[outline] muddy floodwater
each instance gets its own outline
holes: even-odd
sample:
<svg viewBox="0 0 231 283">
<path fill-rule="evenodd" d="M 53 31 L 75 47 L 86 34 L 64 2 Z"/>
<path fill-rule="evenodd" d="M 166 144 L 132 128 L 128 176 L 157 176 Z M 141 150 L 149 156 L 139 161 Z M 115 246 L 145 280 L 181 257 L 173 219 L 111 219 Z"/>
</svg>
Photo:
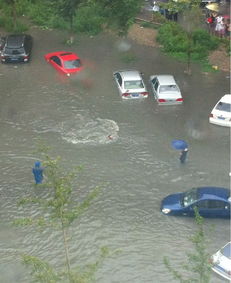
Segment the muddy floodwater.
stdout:
<svg viewBox="0 0 231 283">
<path fill-rule="evenodd" d="M 84 166 L 74 190 L 73 199 L 81 199 L 97 185 L 103 186 L 101 194 L 85 214 L 73 223 L 71 230 L 70 247 L 71 261 L 74 266 L 83 266 L 96 260 L 102 246 L 107 246 L 112 250 L 118 249 L 120 253 L 106 259 L 96 273 L 96 283 L 157 283 L 174 282 L 163 263 L 163 257 L 168 256 L 173 266 L 180 270 L 193 246 L 188 237 L 197 230 L 193 219 L 163 216 L 160 212 L 160 203 L 162 198 L 171 193 L 181 192 L 196 186 L 220 186 L 230 188 L 230 133 L 229 129 L 208 124 L 208 117 L 211 110 L 220 97 L 229 91 L 229 75 L 221 72 L 203 74 L 199 66 L 192 65 L 192 76 L 184 74 L 185 64 L 165 56 L 159 49 L 139 45 L 130 40 L 118 38 L 112 35 L 100 35 L 96 37 L 76 36 L 76 45 L 69 47 L 63 44 L 66 35 L 55 31 L 44 31 L 34 28 L 31 32 L 34 39 L 33 55 L 30 64 L 0 64 L 0 134 L 0 164 L 1 174 L 0 191 L 1 195 L 0 202 L 1 223 L 0 244 L 1 255 L 0 264 L 1 283 L 31 283 L 29 272 L 22 264 L 20 254 L 27 253 L 49 261 L 55 267 L 62 267 L 64 260 L 64 254 L 61 243 L 61 234 L 48 228 L 41 231 L 31 227 L 17 228 L 12 225 L 12 221 L 21 216 L 35 216 L 39 213 L 35 207 L 34 210 L 18 208 L 17 203 L 21 198 L 33 195 L 45 196 L 47 191 L 34 187 L 31 169 L 39 156 L 35 154 L 36 144 L 41 140 L 45 141 L 51 148 L 52 157 L 60 156 L 64 167 L 67 171 L 78 165 Z M 155 74 L 173 74 L 181 89 L 184 100 L 183 105 L 159 107 L 151 95 L 143 101 L 122 101 L 112 77 L 112 72 L 122 69 L 137 69 L 144 73 L 144 80 L 150 91 L 149 76 Z M 44 60 L 44 54 L 55 51 L 75 51 L 83 61 L 85 68 L 83 72 L 69 78 L 61 75 Z M 207 251 L 212 254 L 230 239 L 230 220 L 214 219 L 205 219 L 205 228 L 209 242 Z M 183 166 L 179 162 L 179 152 L 171 148 L 172 139 L 185 139 L 189 145 L 188 161 Z M 135 60 L 129 63 L 122 59 L 128 50 Z M 213 273 L 211 282 L 226 282 Z"/>
</svg>

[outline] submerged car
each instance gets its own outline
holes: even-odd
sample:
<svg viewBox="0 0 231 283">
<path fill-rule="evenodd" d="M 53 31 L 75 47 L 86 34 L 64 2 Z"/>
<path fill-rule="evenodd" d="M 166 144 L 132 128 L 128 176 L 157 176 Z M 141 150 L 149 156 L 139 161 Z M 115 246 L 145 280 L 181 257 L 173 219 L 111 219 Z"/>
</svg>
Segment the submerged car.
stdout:
<svg viewBox="0 0 231 283">
<path fill-rule="evenodd" d="M 124 70 L 120 71 L 113 72 L 113 76 L 117 85 L 120 94 L 123 99 L 135 99 L 146 98 L 148 97 L 148 93 L 145 85 L 143 81 L 142 76 L 140 72 L 135 70 Z"/>
<path fill-rule="evenodd" d="M 14 35 L 9 35 L 4 38 L 1 39 L 1 62 L 4 63 L 18 63 L 25 62 L 23 63 L 29 62 L 31 55 L 32 46 L 32 42 L 33 40 L 31 36 L 26 34 L 12 34 Z"/>
<path fill-rule="evenodd" d="M 49 53 L 44 56 L 46 61 L 50 63 L 54 68 L 60 72 L 69 76 L 74 73 L 76 73 L 82 70 L 83 68 L 81 61 L 77 54 L 70 52 L 60 51 L 58 52 Z"/>
<path fill-rule="evenodd" d="M 213 109 L 209 117 L 209 121 L 210 123 L 218 125 L 223 126 L 231 127 L 231 94 L 226 94 L 219 100 Z"/>
<path fill-rule="evenodd" d="M 182 104 L 183 100 L 180 89 L 172 75 L 154 75 L 150 77 L 150 81 L 154 97 L 159 105 L 171 105 Z"/>
<path fill-rule="evenodd" d="M 183 216 L 194 216 L 195 212 L 194 208 L 197 208 L 199 213 L 202 217 L 223 218 L 230 218 L 230 205 L 231 201 L 230 194 L 230 190 L 225 188 L 217 187 L 198 187 L 182 193 L 177 193 L 169 195 L 162 200 L 161 205 L 161 212 L 166 215 Z"/>
<path fill-rule="evenodd" d="M 231 280 L 231 242 L 229 242 L 219 250 L 213 255 L 212 254 L 211 260 L 212 266 L 212 270 L 224 278 L 228 280 Z"/>
</svg>

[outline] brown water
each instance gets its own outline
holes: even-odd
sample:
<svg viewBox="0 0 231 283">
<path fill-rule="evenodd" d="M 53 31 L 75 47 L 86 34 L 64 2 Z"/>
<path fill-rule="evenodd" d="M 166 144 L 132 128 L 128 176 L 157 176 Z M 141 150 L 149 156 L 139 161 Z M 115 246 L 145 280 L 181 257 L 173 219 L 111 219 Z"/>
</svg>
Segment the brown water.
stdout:
<svg viewBox="0 0 231 283">
<path fill-rule="evenodd" d="M 71 242 L 71 260 L 74 265 L 82 266 L 86 263 L 94 262 L 101 246 L 107 246 L 112 249 L 119 249 L 121 253 L 106 260 L 96 274 L 96 283 L 123 283 L 174 282 L 163 264 L 163 256 L 168 256 L 175 267 L 180 269 L 192 244 L 188 239 L 195 229 L 194 219 L 167 217 L 161 214 L 159 208 L 161 199 L 171 193 L 183 191 L 195 186 L 211 185 L 229 187 L 229 173 L 230 133 L 228 129 L 208 124 L 208 116 L 213 106 L 221 96 L 229 91 L 229 80 L 226 73 L 202 74 L 199 66 L 193 66 L 192 77 L 184 74 L 185 65 L 163 55 L 159 50 L 139 45 L 126 40 L 121 43 L 121 39 L 106 35 L 95 37 L 77 37 L 77 44 L 71 48 L 63 45 L 64 36 L 61 32 L 44 31 L 34 28 L 31 32 L 34 38 L 33 57 L 31 63 L 24 65 L 0 65 L 0 79 L 1 85 L 0 100 L 1 133 L 0 148 L 1 167 L 0 202 L 1 222 L 0 245 L 1 250 L 0 271 L 1 276 L 0 283 L 25 283 L 30 282 L 28 271 L 21 264 L 20 253 L 29 253 L 47 260 L 58 267 L 63 265 L 64 255 L 61 248 L 60 233 L 46 229 L 43 233 L 33 228 L 15 228 L 10 224 L 16 217 L 31 214 L 37 216 L 37 209 L 23 211 L 17 207 L 17 201 L 23 197 L 45 193 L 34 188 L 31 168 L 38 157 L 34 152 L 37 142 L 41 139 L 51 146 L 54 157 L 60 155 L 67 170 L 76 165 L 83 165 L 84 169 L 80 176 L 74 197 L 81 198 L 97 185 L 104 184 L 103 192 L 83 217 L 73 224 Z M 158 107 L 152 96 L 143 101 L 121 101 L 111 75 L 118 69 L 134 69 L 142 71 L 148 88 L 148 77 L 153 74 L 169 73 L 174 75 L 180 86 L 185 102 L 182 106 Z M 77 52 L 87 68 L 78 77 L 66 78 L 60 75 L 42 58 L 47 52 L 69 50 Z M 209 240 L 208 251 L 212 254 L 229 240 L 230 225 L 228 220 L 206 219 L 205 225 Z M 179 154 L 170 147 L 171 139 L 186 139 L 189 144 L 189 153 L 187 162 L 183 167 L 179 163 Z M 129 47 L 137 59 L 128 65 L 121 60 L 122 53 L 120 46 Z M 212 273 L 212 282 L 224 282 Z M 114 139 L 107 139 L 110 134 Z"/>
</svg>

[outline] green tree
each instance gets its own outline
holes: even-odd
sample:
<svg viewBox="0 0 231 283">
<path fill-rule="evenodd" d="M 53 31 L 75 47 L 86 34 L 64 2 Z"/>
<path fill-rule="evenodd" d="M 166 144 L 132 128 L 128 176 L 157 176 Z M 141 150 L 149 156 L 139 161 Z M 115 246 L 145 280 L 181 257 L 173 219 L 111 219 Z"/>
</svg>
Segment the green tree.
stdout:
<svg viewBox="0 0 231 283">
<path fill-rule="evenodd" d="M 140 10 L 142 6 L 143 2 L 142 0 L 112 0 L 114 1 L 106 0 L 94 0 L 92 1 L 96 1 L 102 5 L 102 10 L 107 23 L 110 27 L 113 27 L 118 30 L 118 33 L 123 35 L 126 34 L 130 26 L 134 21 L 135 17 Z"/>
<path fill-rule="evenodd" d="M 30 255 L 23 255 L 23 259 L 24 263 L 32 267 L 32 274 L 36 282 L 60 282 L 81 283 L 85 282 L 92 277 L 102 260 L 108 253 L 106 248 L 103 249 L 99 258 L 95 263 L 86 267 L 84 271 L 81 271 L 76 268 L 71 268 L 69 249 L 69 229 L 72 223 L 78 218 L 87 210 L 94 199 L 99 195 L 100 189 L 98 186 L 88 194 L 84 200 L 76 204 L 76 200 L 73 202 L 72 194 L 75 183 L 75 179 L 81 167 L 77 167 L 73 172 L 65 173 L 60 166 L 60 158 L 52 159 L 48 153 L 48 149 L 43 146 L 40 150 L 42 153 L 43 159 L 43 166 L 45 167 L 47 181 L 43 184 L 38 186 L 37 189 L 47 189 L 49 196 L 44 197 L 34 197 L 24 198 L 20 200 L 19 205 L 39 206 L 41 210 L 41 214 L 39 217 L 35 218 L 28 217 L 16 219 L 13 223 L 20 225 L 35 225 L 39 227 L 50 227 L 54 229 L 57 229 L 62 233 L 63 245 L 65 256 L 65 265 L 66 267 L 64 272 L 57 272 L 47 263 L 41 259 Z"/>
<path fill-rule="evenodd" d="M 173 278 L 178 280 L 182 283 L 210 283 L 211 265 L 209 262 L 210 255 L 207 252 L 207 238 L 204 231 L 204 220 L 199 214 L 198 210 L 195 207 L 195 221 L 198 229 L 194 235 L 190 239 L 190 240 L 194 246 L 194 251 L 187 254 L 188 259 L 188 263 L 182 264 L 183 268 L 187 271 L 189 278 L 184 278 L 185 276 L 180 272 L 174 269 L 171 265 L 168 258 L 164 256 L 164 263 L 170 273 L 173 277 Z"/>
<path fill-rule="evenodd" d="M 4 22 L 4 26 L 7 30 L 15 32 L 28 29 L 27 28 L 27 27 L 20 22 L 19 19 L 22 15 L 24 13 L 27 1 L 28 0 L 0 0 L 0 8 L 2 12 L 2 18 Z"/>
</svg>

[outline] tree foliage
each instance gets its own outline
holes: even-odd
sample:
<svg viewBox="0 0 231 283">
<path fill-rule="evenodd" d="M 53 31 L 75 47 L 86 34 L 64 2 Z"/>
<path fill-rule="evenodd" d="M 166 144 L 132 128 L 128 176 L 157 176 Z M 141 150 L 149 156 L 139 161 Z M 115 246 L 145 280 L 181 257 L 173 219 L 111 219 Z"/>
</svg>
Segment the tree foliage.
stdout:
<svg viewBox="0 0 231 283">
<path fill-rule="evenodd" d="M 185 275 L 178 271 L 174 269 L 170 263 L 169 259 L 166 256 L 164 259 L 164 263 L 171 275 L 181 283 L 210 283 L 211 268 L 211 264 L 209 262 L 210 255 L 207 252 L 207 238 L 204 231 L 204 220 L 199 214 L 197 208 L 195 208 L 195 221 L 197 226 L 197 230 L 193 236 L 190 239 L 194 247 L 193 251 L 187 254 L 188 262 L 182 265 L 184 269 L 188 275 L 188 278 L 185 278 Z"/>
<path fill-rule="evenodd" d="M 126 34 L 129 27 L 133 22 L 136 15 L 140 10 L 143 0 L 61 0 L 0 0 L 0 9 L 4 10 L 8 9 L 11 16 L 14 20 L 15 24 L 17 19 L 22 13 L 30 18 L 35 23 L 41 26 L 49 28 L 63 28 L 80 32 L 85 32 L 95 34 L 101 31 L 104 26 L 114 27 L 120 34 Z"/>
<path fill-rule="evenodd" d="M 73 192 L 76 185 L 76 178 L 82 168 L 78 166 L 72 171 L 67 173 L 60 167 L 60 158 L 52 159 L 48 153 L 47 147 L 42 146 L 39 150 L 43 157 L 42 165 L 45 167 L 46 181 L 43 185 L 38 185 L 36 189 L 38 190 L 39 188 L 48 190 L 46 196 L 36 197 L 29 197 L 21 199 L 18 204 L 20 206 L 27 206 L 32 207 L 35 205 L 40 212 L 37 217 L 31 217 L 19 218 L 14 221 L 14 224 L 26 226 L 29 225 L 34 225 L 40 227 L 50 227 L 51 229 L 55 229 L 61 232 L 65 258 L 65 265 L 66 267 L 64 271 L 56 271 L 46 262 L 34 256 L 28 255 L 23 255 L 23 262 L 27 265 L 31 267 L 32 271 L 31 273 L 35 281 L 34 282 L 47 282 L 51 283 L 56 282 L 84 283 L 91 279 L 102 260 L 107 254 L 107 248 L 102 249 L 99 259 L 94 263 L 85 267 L 84 270 L 80 270 L 71 266 L 69 250 L 69 229 L 73 222 L 77 219 L 88 209 L 92 202 L 100 193 L 100 188 L 97 187 L 89 193 L 87 195 L 83 200 L 73 200 Z"/>
</svg>

